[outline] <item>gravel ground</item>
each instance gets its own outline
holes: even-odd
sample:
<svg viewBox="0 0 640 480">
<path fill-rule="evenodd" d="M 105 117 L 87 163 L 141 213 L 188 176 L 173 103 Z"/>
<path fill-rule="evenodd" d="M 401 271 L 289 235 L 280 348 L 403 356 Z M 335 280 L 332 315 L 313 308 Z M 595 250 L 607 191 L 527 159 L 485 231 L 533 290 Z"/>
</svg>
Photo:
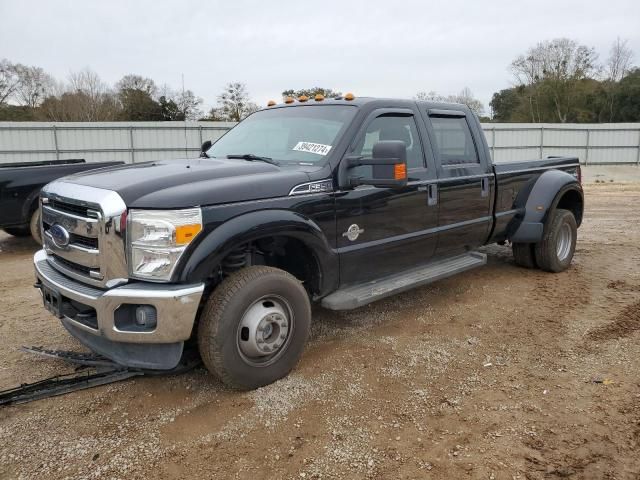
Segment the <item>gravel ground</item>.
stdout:
<svg viewBox="0 0 640 480">
<path fill-rule="evenodd" d="M 515 267 L 508 247 L 490 246 L 488 266 L 344 314 L 315 310 L 312 339 L 297 369 L 287 378 L 254 392 L 238 393 L 225 388 L 201 368 L 181 376 L 142 378 L 0 410 L 0 478 L 95 479 L 179 478 L 298 479 L 410 479 L 554 479 L 559 478 L 640 479 L 640 267 L 640 184 L 601 181 L 586 186 L 587 208 L 574 262 L 570 270 L 556 275 Z M 0 319 L 0 389 L 71 370 L 62 362 L 25 355 L 17 350 L 21 344 L 80 350 L 55 319 L 42 310 L 33 282 L 30 260 L 36 244 L 0 233 L 0 296 L 5 314 Z"/>
</svg>

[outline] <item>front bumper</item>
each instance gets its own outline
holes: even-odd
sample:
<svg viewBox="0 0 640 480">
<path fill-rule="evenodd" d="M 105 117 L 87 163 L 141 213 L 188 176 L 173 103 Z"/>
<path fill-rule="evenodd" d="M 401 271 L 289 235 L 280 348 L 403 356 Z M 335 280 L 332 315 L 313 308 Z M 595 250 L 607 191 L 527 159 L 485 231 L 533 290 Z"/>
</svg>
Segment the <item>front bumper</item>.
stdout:
<svg viewBox="0 0 640 480">
<path fill-rule="evenodd" d="M 52 267 L 47 260 L 47 252 L 40 250 L 33 256 L 38 286 L 42 285 L 60 294 L 61 304 L 60 319 L 67 330 L 91 349 L 119 363 L 130 367 L 169 369 L 175 367 L 179 361 L 184 341 L 190 338 L 205 284 L 183 285 L 159 284 L 137 282 L 106 290 L 87 285 L 65 276 Z M 128 305 L 152 305 L 157 311 L 157 324 L 152 330 L 136 331 L 135 326 L 128 328 L 118 328 L 116 324 L 116 312 Z M 78 310 L 83 310 L 84 314 L 77 315 Z"/>
</svg>

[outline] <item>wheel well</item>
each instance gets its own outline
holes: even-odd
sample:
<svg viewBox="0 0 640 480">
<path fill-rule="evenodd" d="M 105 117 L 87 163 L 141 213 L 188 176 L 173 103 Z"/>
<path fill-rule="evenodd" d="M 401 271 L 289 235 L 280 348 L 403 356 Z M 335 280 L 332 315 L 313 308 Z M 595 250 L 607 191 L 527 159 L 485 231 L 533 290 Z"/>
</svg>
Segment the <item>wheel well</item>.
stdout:
<svg viewBox="0 0 640 480">
<path fill-rule="evenodd" d="M 565 192 L 560 198 L 555 208 L 565 209 L 572 212 L 576 220 L 578 226 L 580 226 L 582 220 L 583 212 L 583 199 L 581 194 L 576 190 L 571 189 Z"/>
<path fill-rule="evenodd" d="M 300 280 L 311 295 L 316 294 L 320 291 L 321 279 L 321 272 L 319 263 L 311 248 L 297 238 L 286 236 L 268 236 L 240 245 L 232 250 L 221 262 L 219 271 L 222 277 L 240 268 L 251 265 L 264 265 L 276 267 L 288 272 Z"/>
</svg>

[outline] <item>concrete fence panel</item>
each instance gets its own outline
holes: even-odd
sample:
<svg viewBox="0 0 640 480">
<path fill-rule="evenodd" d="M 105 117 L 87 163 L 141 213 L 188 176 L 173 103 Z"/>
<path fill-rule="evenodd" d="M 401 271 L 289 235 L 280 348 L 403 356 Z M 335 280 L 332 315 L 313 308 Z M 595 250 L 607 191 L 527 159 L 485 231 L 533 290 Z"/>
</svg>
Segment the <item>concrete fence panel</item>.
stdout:
<svg viewBox="0 0 640 480">
<path fill-rule="evenodd" d="M 235 124 L 231 122 L 0 122 L 0 163 L 22 162 L 59 159 L 82 158 L 89 162 L 98 161 L 117 160 L 131 163 L 163 159 L 193 157 L 198 155 L 202 142 L 206 140 L 215 141 Z M 551 155 L 564 155 L 577 156 L 583 164 L 640 164 L 640 124 L 634 123 L 616 124 L 515 124 L 487 123 L 482 125 L 493 157 L 496 162 L 509 162 L 539 158 Z"/>
</svg>

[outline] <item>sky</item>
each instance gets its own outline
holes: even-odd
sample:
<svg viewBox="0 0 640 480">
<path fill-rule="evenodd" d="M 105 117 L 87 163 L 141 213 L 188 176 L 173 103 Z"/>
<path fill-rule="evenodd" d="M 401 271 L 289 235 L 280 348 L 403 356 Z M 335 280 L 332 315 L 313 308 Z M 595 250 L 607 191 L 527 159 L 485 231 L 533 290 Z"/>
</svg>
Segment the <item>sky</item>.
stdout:
<svg viewBox="0 0 640 480">
<path fill-rule="evenodd" d="M 604 62 L 616 37 L 627 39 L 635 54 L 635 64 L 640 66 L 640 0 L 526 1 L 511 0 L 457 1 L 349 0 L 313 2 L 289 0 L 272 1 L 124 0 L 0 0 L 0 58 L 41 67 L 61 81 L 74 71 L 89 68 L 111 85 L 126 74 L 133 73 L 152 78 L 158 85 L 167 84 L 181 90 L 183 74 L 185 87 L 205 99 L 204 110 L 211 108 L 226 82 L 244 82 L 253 100 L 262 105 L 270 99 L 280 100 L 282 90 L 319 86 L 363 96 L 411 98 L 419 91 L 434 91 L 447 96 L 468 87 L 487 109 L 493 92 L 512 86 L 514 81 L 508 67 L 511 61 L 538 42 L 564 36 L 596 49 Z"/>
</svg>

